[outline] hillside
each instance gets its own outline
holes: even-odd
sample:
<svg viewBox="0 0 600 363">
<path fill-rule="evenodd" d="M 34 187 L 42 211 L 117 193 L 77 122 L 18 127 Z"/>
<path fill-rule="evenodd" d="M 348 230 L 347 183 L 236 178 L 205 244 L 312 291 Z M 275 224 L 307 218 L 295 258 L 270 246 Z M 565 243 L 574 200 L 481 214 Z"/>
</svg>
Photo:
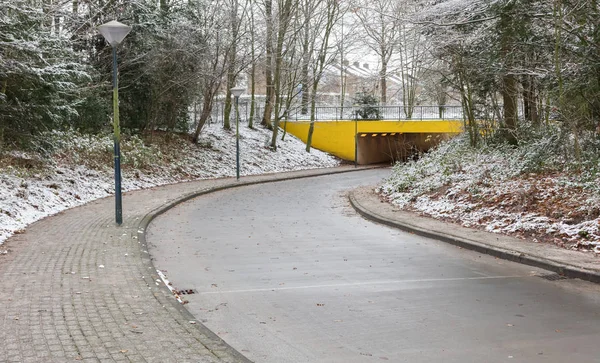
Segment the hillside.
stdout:
<svg viewBox="0 0 600 363">
<path fill-rule="evenodd" d="M 572 144 L 561 148 L 554 137 L 560 132 L 556 130 L 536 140 L 529 140 L 518 147 L 492 143 L 475 148 L 469 146 L 466 134 L 462 135 L 443 144 L 437 149 L 415 161 L 397 165 L 393 170 L 392 176 L 379 187 L 382 198 L 401 208 L 424 215 L 495 233 L 504 233 L 542 243 L 552 243 L 564 248 L 600 253 L 600 165 L 598 149 L 600 140 L 593 137 L 585 139 L 579 162 L 572 154 Z"/>
<path fill-rule="evenodd" d="M 38 137 L 32 152 L 8 151 L 0 155 L 0 244 L 14 233 L 19 233 L 29 224 L 44 217 L 87 202 L 113 194 L 114 190 L 112 143 L 111 135 L 93 136 L 71 132 L 53 131 Z M 235 176 L 235 132 L 224 130 L 220 124 L 206 125 L 197 145 L 192 144 L 187 137 L 157 133 L 144 140 L 138 137 L 127 137 L 122 144 L 123 192 L 189 180 Z M 273 152 L 267 147 L 272 132 L 261 128 L 251 129 L 240 126 L 241 176 L 246 175 L 335 166 L 339 165 L 339 160 L 318 150 L 306 153 L 304 144 L 290 134 L 278 143 L 278 152 Z"/>
</svg>

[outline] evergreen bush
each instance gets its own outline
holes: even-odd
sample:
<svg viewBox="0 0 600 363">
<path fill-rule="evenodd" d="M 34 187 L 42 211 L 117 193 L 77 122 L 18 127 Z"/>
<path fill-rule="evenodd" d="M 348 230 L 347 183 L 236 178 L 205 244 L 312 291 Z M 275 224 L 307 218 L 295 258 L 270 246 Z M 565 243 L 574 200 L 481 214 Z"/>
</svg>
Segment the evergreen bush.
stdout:
<svg viewBox="0 0 600 363">
<path fill-rule="evenodd" d="M 356 96 L 353 103 L 359 105 L 359 109 L 354 111 L 354 117 L 364 119 L 370 119 L 372 120 L 377 119 L 381 119 L 381 115 L 380 111 L 378 107 L 379 101 L 374 95 L 365 92 L 361 92 Z"/>
</svg>

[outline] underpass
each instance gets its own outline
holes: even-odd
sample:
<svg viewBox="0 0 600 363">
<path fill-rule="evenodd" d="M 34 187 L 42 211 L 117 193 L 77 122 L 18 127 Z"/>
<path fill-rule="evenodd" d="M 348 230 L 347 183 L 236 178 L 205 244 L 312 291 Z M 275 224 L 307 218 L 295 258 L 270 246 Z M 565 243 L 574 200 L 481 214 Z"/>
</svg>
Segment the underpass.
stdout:
<svg viewBox="0 0 600 363">
<path fill-rule="evenodd" d="M 463 132 L 463 122 L 460 108 L 449 108 L 446 114 L 438 112 L 439 106 L 425 108 L 421 107 L 421 112 L 416 112 L 413 118 L 406 118 L 402 106 L 386 106 L 379 111 L 377 119 L 363 119 L 358 117 L 357 112 L 358 108 L 351 108 L 340 111 L 338 107 L 319 108 L 316 119 L 313 123 L 312 147 L 329 153 L 348 161 L 355 161 L 359 164 L 371 164 L 406 160 L 414 155 L 428 150 L 442 141 Z M 311 122 L 306 115 L 293 114 L 279 124 L 282 129 L 299 138 L 306 143 Z"/>
</svg>

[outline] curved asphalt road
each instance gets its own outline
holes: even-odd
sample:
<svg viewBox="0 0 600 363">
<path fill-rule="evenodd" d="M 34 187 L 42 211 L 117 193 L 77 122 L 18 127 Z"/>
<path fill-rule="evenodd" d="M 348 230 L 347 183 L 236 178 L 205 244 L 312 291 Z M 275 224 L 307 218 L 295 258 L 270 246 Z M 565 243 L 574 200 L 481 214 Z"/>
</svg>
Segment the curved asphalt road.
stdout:
<svg viewBox="0 0 600 363">
<path fill-rule="evenodd" d="M 379 169 L 237 188 L 206 195 L 184 203 L 156 219 L 149 228 L 148 239 L 157 268 L 165 271 L 176 288 L 197 290 L 196 294 L 187 296 L 189 310 L 208 327 L 239 351 L 256 362 L 600 362 L 600 287 L 577 280 L 548 281 L 538 276 L 549 272 L 490 257 L 372 223 L 358 216 L 348 204 L 344 191 L 365 184 L 375 184 L 390 172 Z"/>
</svg>

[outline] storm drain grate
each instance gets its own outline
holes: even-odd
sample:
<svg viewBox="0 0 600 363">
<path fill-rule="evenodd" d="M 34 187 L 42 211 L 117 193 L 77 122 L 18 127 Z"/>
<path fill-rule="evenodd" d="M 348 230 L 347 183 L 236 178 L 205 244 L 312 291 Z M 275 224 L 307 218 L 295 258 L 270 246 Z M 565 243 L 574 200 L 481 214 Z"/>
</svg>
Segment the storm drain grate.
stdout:
<svg viewBox="0 0 600 363">
<path fill-rule="evenodd" d="M 539 277 L 546 280 L 552 281 L 556 281 L 568 279 L 564 276 L 554 273 L 552 274 L 540 275 Z"/>
<path fill-rule="evenodd" d="M 182 290 L 174 290 L 173 292 L 177 295 L 187 295 L 196 294 L 197 292 L 196 290 L 192 289 L 184 289 Z"/>
</svg>

